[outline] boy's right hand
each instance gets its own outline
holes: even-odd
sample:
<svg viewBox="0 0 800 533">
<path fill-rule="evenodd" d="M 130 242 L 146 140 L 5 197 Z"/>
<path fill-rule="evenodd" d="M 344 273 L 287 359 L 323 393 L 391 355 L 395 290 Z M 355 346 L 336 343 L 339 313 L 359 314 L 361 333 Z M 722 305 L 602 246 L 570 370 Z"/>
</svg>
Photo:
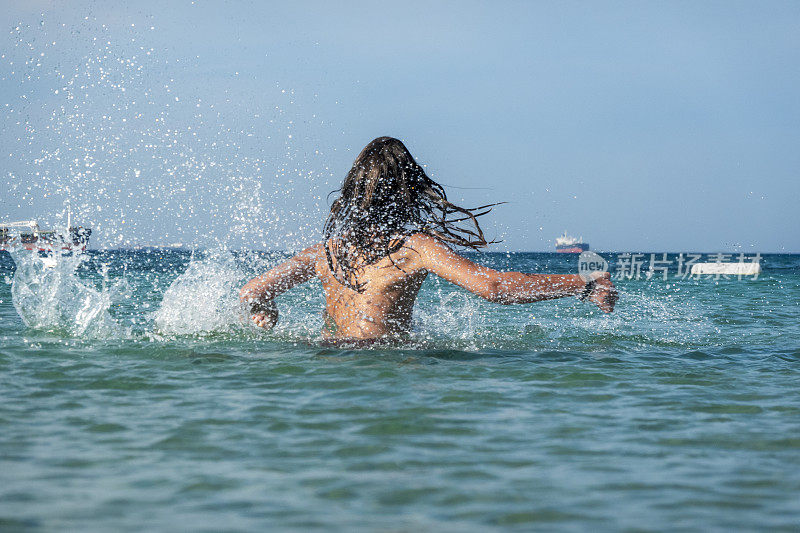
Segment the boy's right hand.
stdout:
<svg viewBox="0 0 800 533">
<path fill-rule="evenodd" d="M 251 319 L 255 325 L 264 329 L 268 330 L 273 328 L 277 322 L 278 317 L 276 309 L 274 314 L 269 315 L 265 314 L 255 314 L 251 316 Z"/>
<path fill-rule="evenodd" d="M 243 299 L 243 303 L 247 306 L 251 321 L 257 326 L 268 330 L 273 328 L 277 322 L 278 318 L 278 310 L 273 300 L 247 299 Z"/>
</svg>

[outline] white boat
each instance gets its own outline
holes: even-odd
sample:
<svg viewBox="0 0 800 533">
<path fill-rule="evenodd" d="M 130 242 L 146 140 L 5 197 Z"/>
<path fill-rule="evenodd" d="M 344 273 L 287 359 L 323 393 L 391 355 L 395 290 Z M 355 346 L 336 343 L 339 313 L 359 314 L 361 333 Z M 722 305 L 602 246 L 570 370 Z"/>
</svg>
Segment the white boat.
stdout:
<svg viewBox="0 0 800 533">
<path fill-rule="evenodd" d="M 81 226 L 71 226 L 71 215 L 68 210 L 66 228 L 43 229 L 36 220 L 21 221 L 6 223 L 0 223 L 0 250 L 7 250 L 11 248 L 18 248 L 43 251 L 56 250 L 86 250 L 92 229 Z"/>
</svg>

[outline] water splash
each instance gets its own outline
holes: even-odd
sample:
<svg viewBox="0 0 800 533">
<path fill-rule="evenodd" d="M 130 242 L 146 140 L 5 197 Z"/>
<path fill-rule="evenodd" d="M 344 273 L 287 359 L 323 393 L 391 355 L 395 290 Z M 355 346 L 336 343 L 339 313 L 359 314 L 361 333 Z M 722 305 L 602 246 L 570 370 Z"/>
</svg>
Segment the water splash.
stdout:
<svg viewBox="0 0 800 533">
<path fill-rule="evenodd" d="M 238 296 L 238 290 L 242 286 L 245 275 L 230 252 L 223 250 L 210 251 L 204 258 L 193 258 L 185 272 L 175 279 L 165 292 L 160 306 L 153 315 L 156 331 L 162 335 L 206 335 L 216 333 L 234 332 L 243 330 L 243 315 Z"/>
<path fill-rule="evenodd" d="M 477 333 L 477 325 L 483 318 L 480 303 L 474 298 L 464 292 L 459 292 L 443 290 L 442 283 L 439 279 L 433 281 L 431 285 L 436 288 L 428 295 L 421 295 L 415 307 L 413 332 L 416 342 L 434 343 L 449 342 L 457 342 L 461 348 L 476 349 Z"/>
<path fill-rule="evenodd" d="M 80 253 L 65 254 L 57 251 L 42 256 L 39 252 L 13 248 L 10 252 L 16 266 L 12 287 L 12 301 L 17 312 L 27 327 L 65 333 L 70 336 L 96 338 L 109 338 L 126 336 L 126 331 L 112 317 L 109 312 L 115 296 L 123 294 L 122 285 L 110 286 L 106 275 L 100 291 L 88 282 L 79 278 L 77 272 L 85 256 Z"/>
</svg>

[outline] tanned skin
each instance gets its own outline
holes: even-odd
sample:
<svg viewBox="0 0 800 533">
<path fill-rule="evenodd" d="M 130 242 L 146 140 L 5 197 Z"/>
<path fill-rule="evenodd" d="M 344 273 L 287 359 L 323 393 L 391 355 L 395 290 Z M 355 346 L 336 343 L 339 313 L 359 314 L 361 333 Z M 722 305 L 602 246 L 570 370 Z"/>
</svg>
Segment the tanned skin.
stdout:
<svg viewBox="0 0 800 533">
<path fill-rule="evenodd" d="M 345 340 L 361 340 L 400 339 L 410 331 L 413 306 L 422 283 L 430 272 L 491 302 L 502 304 L 522 304 L 583 294 L 587 282 L 579 275 L 528 274 L 517 272 L 502 272 L 479 265 L 459 255 L 438 239 L 419 232 L 408 237 L 401 249 L 371 265 L 365 265 L 358 275 L 358 282 L 364 284 L 364 291 L 359 293 L 340 283 L 333 275 L 328 264 L 323 243 L 312 246 L 264 274 L 248 282 L 240 291 L 240 299 L 253 308 L 251 319 L 255 325 L 269 329 L 277 322 L 278 314 L 272 300 L 278 295 L 317 276 L 322 283 L 326 300 L 324 337 Z M 608 274 L 594 273 L 595 286 L 587 298 L 606 313 L 612 312 L 618 296 Z"/>
</svg>

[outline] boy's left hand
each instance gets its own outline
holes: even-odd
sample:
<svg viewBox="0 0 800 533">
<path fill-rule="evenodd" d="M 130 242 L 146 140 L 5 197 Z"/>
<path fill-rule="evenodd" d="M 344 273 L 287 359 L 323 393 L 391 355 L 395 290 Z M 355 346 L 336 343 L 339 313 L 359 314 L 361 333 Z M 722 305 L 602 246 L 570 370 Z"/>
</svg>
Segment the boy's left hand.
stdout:
<svg viewBox="0 0 800 533">
<path fill-rule="evenodd" d="M 596 283 L 595 287 L 588 299 L 594 302 L 604 313 L 611 313 L 614 309 L 616 303 L 618 299 L 618 291 L 611 281 L 609 272 L 602 272 L 594 275 L 593 277 Z"/>
</svg>

